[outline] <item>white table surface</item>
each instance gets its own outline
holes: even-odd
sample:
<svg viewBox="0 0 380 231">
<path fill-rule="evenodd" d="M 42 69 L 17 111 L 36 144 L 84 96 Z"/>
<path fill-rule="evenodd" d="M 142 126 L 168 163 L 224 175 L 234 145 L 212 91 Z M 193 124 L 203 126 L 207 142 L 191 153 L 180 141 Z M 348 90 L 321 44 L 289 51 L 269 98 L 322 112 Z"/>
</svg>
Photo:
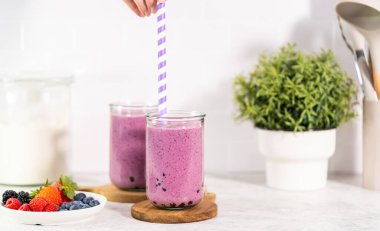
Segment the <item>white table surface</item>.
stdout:
<svg viewBox="0 0 380 231">
<path fill-rule="evenodd" d="M 331 175 L 326 189 L 310 192 L 290 192 L 274 190 L 265 186 L 263 173 L 235 173 L 227 175 L 207 175 L 205 179 L 209 191 L 217 192 L 217 203 L 219 207 L 219 214 L 217 218 L 201 222 L 185 224 L 155 224 L 143 222 L 133 219 L 130 214 L 131 204 L 125 204 L 109 202 L 103 212 L 90 221 L 71 225 L 57 226 L 29 226 L 12 223 L 0 214 L 0 231 L 26 230 L 30 231 L 37 230 L 74 230 L 97 231 L 118 230 L 131 231 L 144 230 L 148 231 L 163 230 L 188 231 L 205 230 L 209 231 L 234 230 L 267 230 L 271 231 L 288 230 L 292 231 L 301 230 L 326 230 L 330 231 L 341 230 L 380 230 L 380 192 L 374 192 L 360 188 L 360 177 L 348 175 Z M 73 176 L 81 185 L 94 185 L 108 183 L 108 175 L 99 173 L 97 174 L 79 174 Z M 10 186 L 0 186 L 0 191 L 4 191 Z"/>
</svg>

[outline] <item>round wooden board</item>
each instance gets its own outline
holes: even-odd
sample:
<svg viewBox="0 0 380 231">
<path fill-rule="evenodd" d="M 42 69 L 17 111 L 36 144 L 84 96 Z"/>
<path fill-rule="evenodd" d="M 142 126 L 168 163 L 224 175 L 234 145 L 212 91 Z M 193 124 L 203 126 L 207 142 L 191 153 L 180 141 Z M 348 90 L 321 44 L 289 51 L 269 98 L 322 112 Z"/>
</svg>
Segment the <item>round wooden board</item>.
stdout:
<svg viewBox="0 0 380 231">
<path fill-rule="evenodd" d="M 166 210 L 157 208 L 152 205 L 150 201 L 146 200 L 138 203 L 132 206 L 131 211 L 132 217 L 139 220 L 148 222 L 157 223 L 173 224 L 174 223 L 187 223 L 201 221 L 210 219 L 216 217 L 218 209 L 216 203 L 212 200 L 204 199 L 196 206 L 192 208 L 183 210 Z"/>
<path fill-rule="evenodd" d="M 108 201 L 126 203 L 136 203 L 142 201 L 147 200 L 146 193 L 147 192 L 141 191 L 134 191 L 122 190 L 118 188 L 112 184 L 109 184 L 100 186 L 92 187 L 79 187 L 79 191 L 86 191 L 100 194 L 106 197 Z"/>
</svg>

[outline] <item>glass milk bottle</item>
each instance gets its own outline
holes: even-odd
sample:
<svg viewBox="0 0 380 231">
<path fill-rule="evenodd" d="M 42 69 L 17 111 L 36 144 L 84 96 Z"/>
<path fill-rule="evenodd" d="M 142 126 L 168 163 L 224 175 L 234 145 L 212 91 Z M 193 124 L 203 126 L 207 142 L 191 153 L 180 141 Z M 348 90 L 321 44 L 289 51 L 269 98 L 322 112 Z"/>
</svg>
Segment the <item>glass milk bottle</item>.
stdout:
<svg viewBox="0 0 380 231">
<path fill-rule="evenodd" d="M 110 105 L 110 118 L 111 122 L 110 131 L 110 178 L 112 183 L 119 188 L 124 189 L 146 189 L 145 172 L 145 166 L 146 146 L 145 142 L 146 136 L 146 113 L 157 111 L 157 107 L 143 104 L 129 104 L 115 103 Z"/>
<path fill-rule="evenodd" d="M 147 116 L 147 196 L 153 205 L 160 208 L 169 209 L 183 209 L 195 206 L 200 202 L 203 197 L 203 154 L 204 120 L 205 114 L 197 112 L 175 111 L 169 111 L 166 115 L 160 116 L 156 113 L 149 113 Z"/>
<path fill-rule="evenodd" d="M 66 167 L 66 159 L 69 149 L 69 128 L 70 94 L 70 86 L 73 80 L 72 76 L 59 76 L 52 74 L 18 74 L 16 75 L 0 75 L 0 184 L 19 185 L 30 185 L 43 184 L 47 178 L 52 179 L 57 179 L 62 172 L 67 174 Z"/>
</svg>

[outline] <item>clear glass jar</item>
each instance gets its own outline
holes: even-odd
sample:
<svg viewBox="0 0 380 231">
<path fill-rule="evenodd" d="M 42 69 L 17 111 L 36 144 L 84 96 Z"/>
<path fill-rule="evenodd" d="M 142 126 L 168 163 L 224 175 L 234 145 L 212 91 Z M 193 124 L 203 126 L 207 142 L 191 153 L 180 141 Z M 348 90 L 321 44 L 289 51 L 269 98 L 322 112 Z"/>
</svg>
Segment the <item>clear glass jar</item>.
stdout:
<svg viewBox="0 0 380 231">
<path fill-rule="evenodd" d="M 203 164 L 204 122 L 205 114 L 197 112 L 177 111 L 170 111 L 162 117 L 157 113 L 149 113 L 147 116 L 147 196 L 153 205 L 160 208 L 169 209 L 183 209 L 195 206 L 200 202 L 203 197 Z"/>
<path fill-rule="evenodd" d="M 146 188 L 145 174 L 146 144 L 146 114 L 149 112 L 153 112 L 157 111 L 157 106 L 144 104 L 129 104 L 115 103 L 110 105 L 111 122 L 110 131 L 110 178 L 112 183 L 119 188 L 124 189 L 134 189 L 141 190 Z"/>
<path fill-rule="evenodd" d="M 45 182 L 47 178 L 52 179 L 57 179 L 59 175 L 66 172 L 66 157 L 69 150 L 69 141 L 70 87 L 73 81 L 73 76 L 60 76 L 48 74 L 18 74 L 14 75 L 0 75 L 0 183 L 12 185 L 32 185 L 41 184 Z"/>
</svg>

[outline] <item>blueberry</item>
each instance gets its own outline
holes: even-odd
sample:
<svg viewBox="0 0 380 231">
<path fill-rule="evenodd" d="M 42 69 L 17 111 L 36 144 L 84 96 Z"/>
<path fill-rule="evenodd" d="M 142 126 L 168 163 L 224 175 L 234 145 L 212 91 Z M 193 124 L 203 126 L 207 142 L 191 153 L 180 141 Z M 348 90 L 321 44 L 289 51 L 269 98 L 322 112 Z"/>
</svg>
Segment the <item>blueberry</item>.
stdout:
<svg viewBox="0 0 380 231">
<path fill-rule="evenodd" d="M 74 201 L 70 203 L 72 204 L 70 205 L 75 205 L 79 206 L 83 203 L 80 201 Z"/>
<path fill-rule="evenodd" d="M 64 211 L 70 211 L 67 209 L 61 208 L 60 207 L 58 211 L 61 211 L 59 212 Z"/>
<path fill-rule="evenodd" d="M 78 210 L 82 208 L 78 205 L 74 205 L 76 204 L 72 205 L 69 209 L 70 210 Z"/>
<path fill-rule="evenodd" d="M 98 205 L 101 203 L 97 200 L 92 200 L 89 204 L 89 206 L 93 207 Z"/>
<path fill-rule="evenodd" d="M 86 209 L 92 207 L 90 205 L 84 204 L 81 206 L 81 209 Z M 90 202 L 90 203 L 91 204 L 93 201 Z"/>
<path fill-rule="evenodd" d="M 79 193 L 75 195 L 74 198 L 75 201 L 82 201 L 85 197 L 86 199 L 86 195 L 83 193 Z"/>
<path fill-rule="evenodd" d="M 83 203 L 88 204 L 95 199 L 92 197 L 87 197 L 83 199 Z"/>
<path fill-rule="evenodd" d="M 71 205 L 71 203 L 67 202 L 63 202 L 60 207 L 60 208 L 65 209 L 69 209 L 69 208 Z"/>
</svg>

